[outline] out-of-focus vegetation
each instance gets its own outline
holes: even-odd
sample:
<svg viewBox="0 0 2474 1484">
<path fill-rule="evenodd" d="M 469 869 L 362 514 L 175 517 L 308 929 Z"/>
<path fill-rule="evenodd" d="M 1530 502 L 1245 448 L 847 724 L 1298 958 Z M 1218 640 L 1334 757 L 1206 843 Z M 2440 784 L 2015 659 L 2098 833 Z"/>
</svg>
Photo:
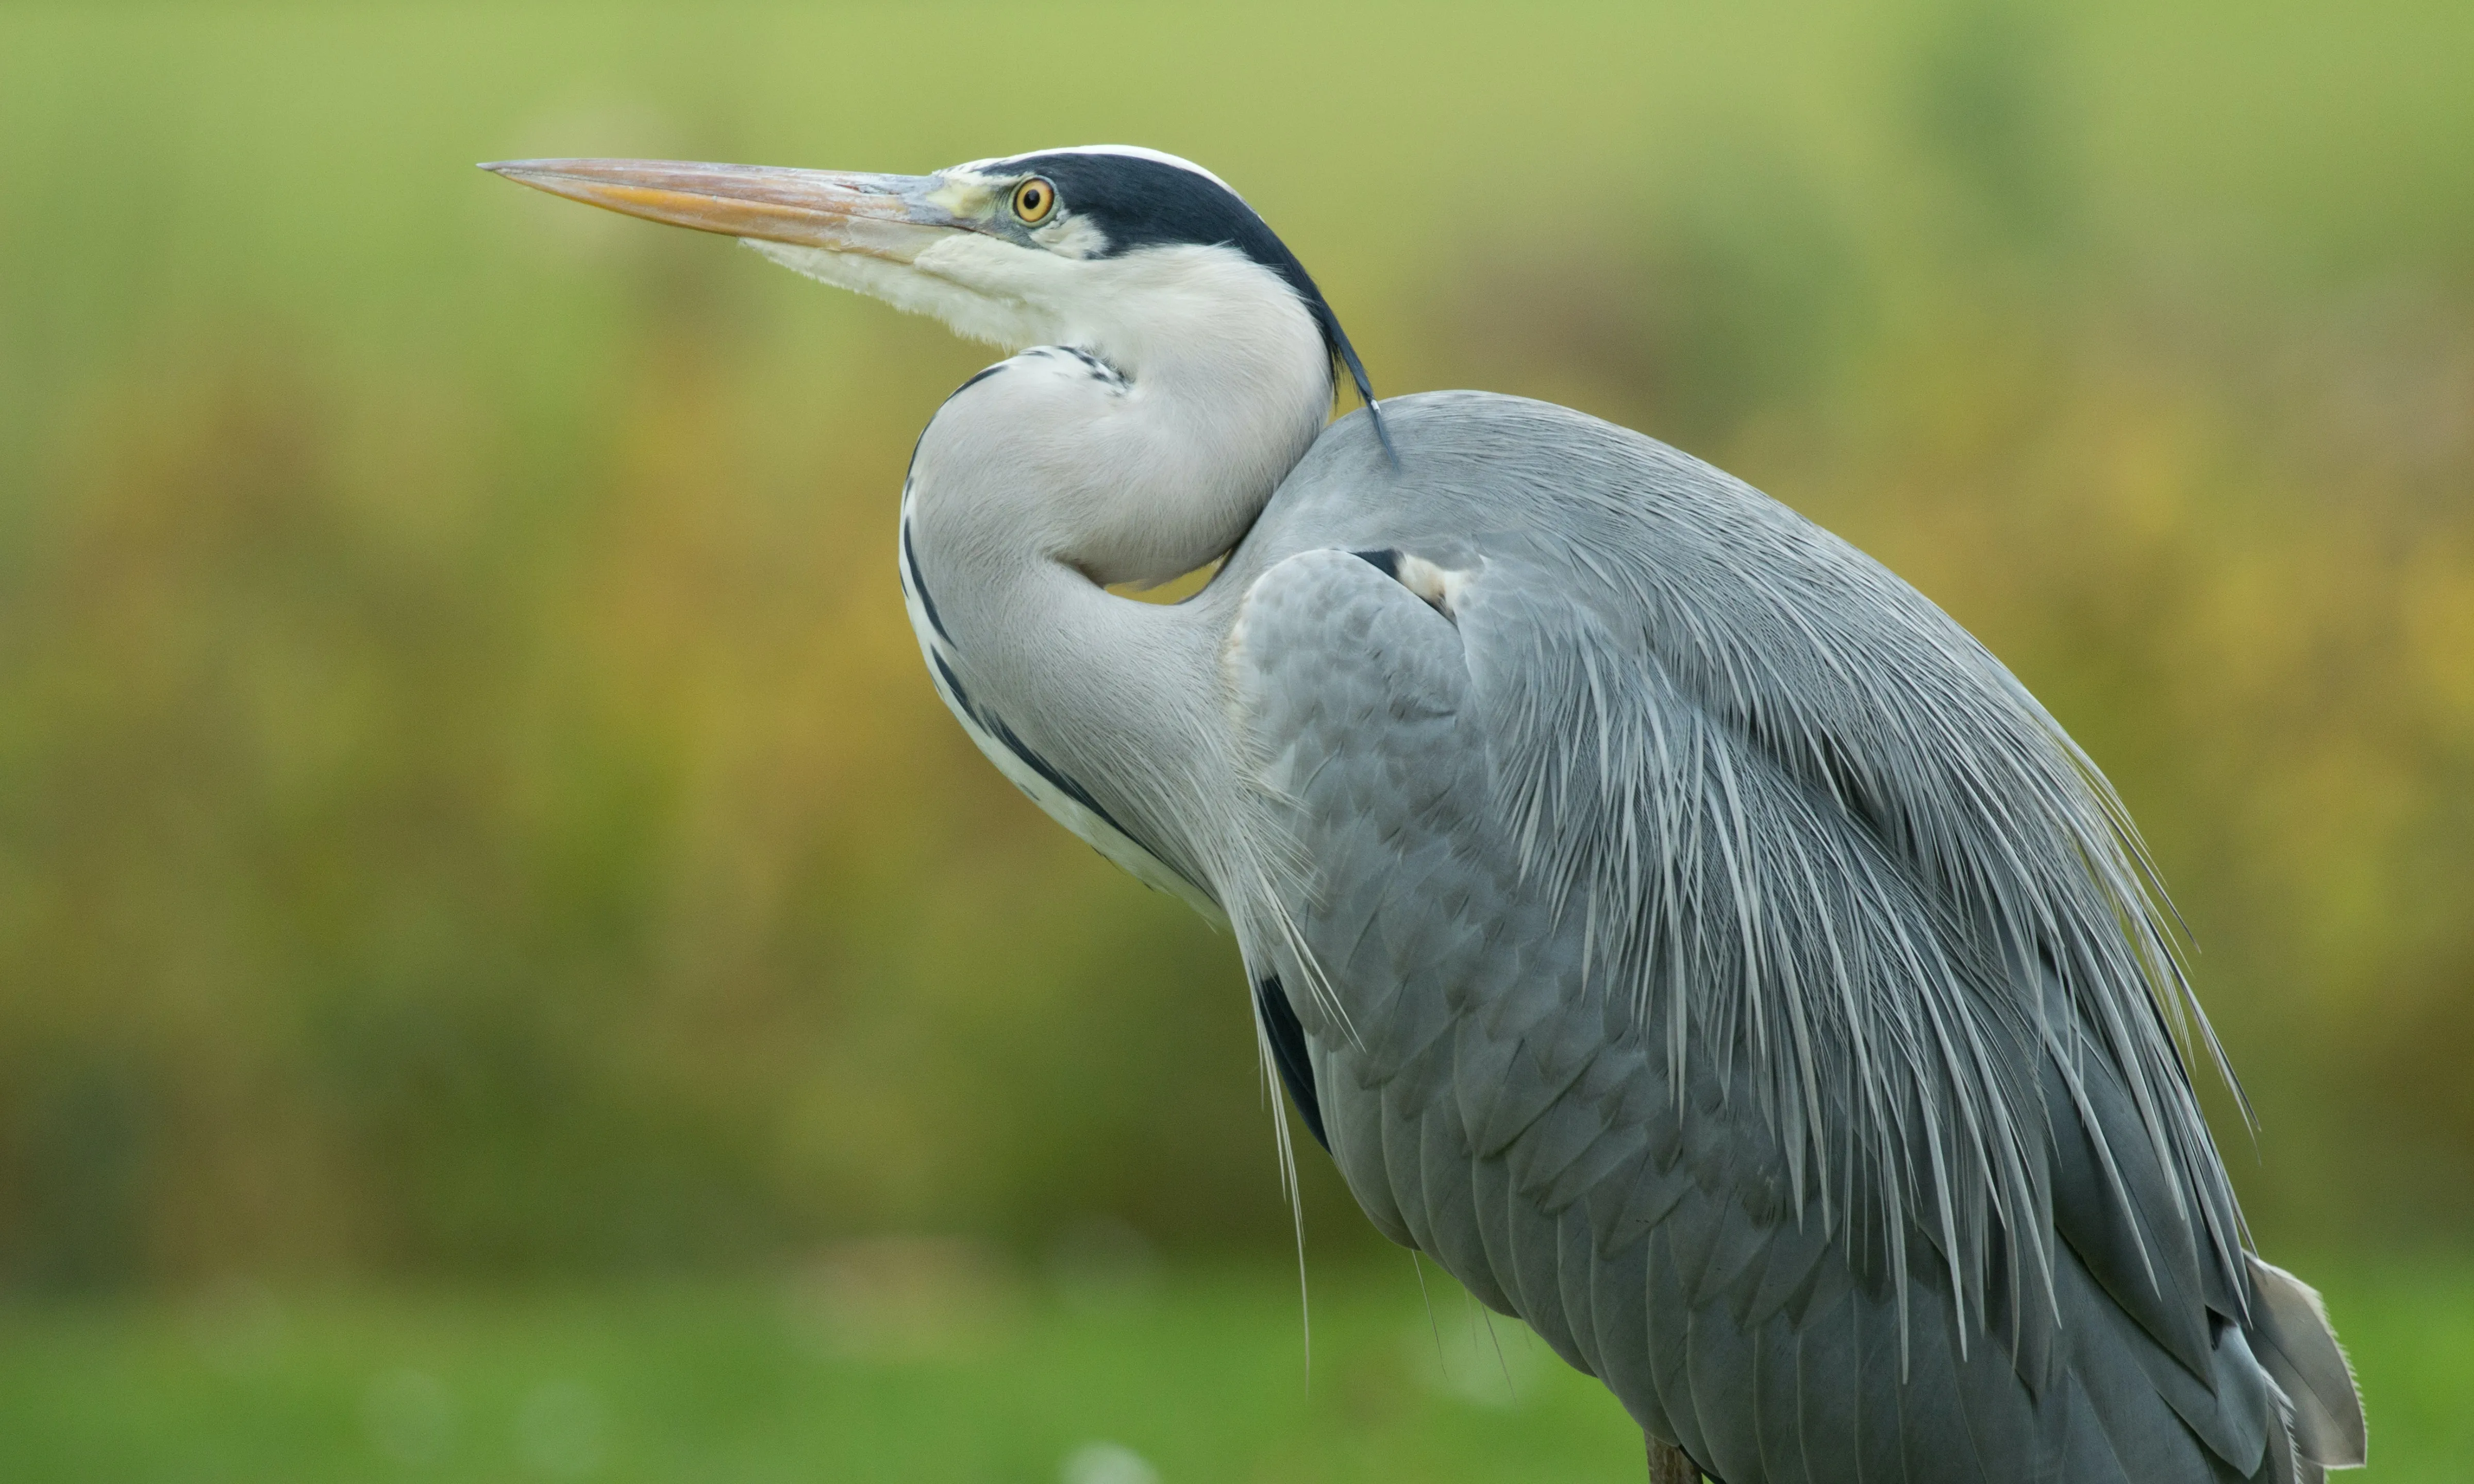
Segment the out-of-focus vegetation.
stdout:
<svg viewBox="0 0 2474 1484">
<path fill-rule="evenodd" d="M 894 494 L 916 428 L 985 352 L 705 239 L 528 195 L 470 167 L 514 155 L 632 154 L 910 170 L 1051 143 L 1132 139 L 1199 157 L 1246 190 L 1326 286 L 1385 393 L 1467 384 L 1571 401 L 1710 456 L 1877 552 L 1987 639 L 2106 766 L 2135 809 L 2196 936 L 2198 982 L 2262 1117 L 2260 1148 L 2220 1125 L 2262 1238 L 2349 1251 L 2465 1247 L 2474 1205 L 2474 11 L 2463 6 L 1878 4 L 1855 8 L 737 10 L 12 7 L 0 15 L 0 1285 L 17 1292 L 378 1274 L 431 1278 L 768 1266 L 865 1231 L 966 1231 L 1028 1253 L 1100 1214 L 1181 1253 L 1287 1242 L 1234 955 L 1178 905 L 1144 893 L 1039 817 L 968 748 L 923 679 L 892 578 Z M 1309 1161 L 1308 1240 L 1323 1251 L 1370 1239 L 1320 1160 Z"/>
<path fill-rule="evenodd" d="M 1429 1305 L 1401 1256 L 1317 1274 L 1312 1378 L 1301 1379 L 1295 1268 L 1224 1264 L 1101 1283 L 1007 1269 L 951 1245 L 857 1248 L 777 1283 L 706 1281 L 487 1292 L 273 1290 L 247 1284 L 209 1288 L 183 1305 L 52 1307 L 0 1318 L 0 1444 L 12 1480 L 109 1479 L 118 1484 L 323 1484 L 338 1479 L 693 1481 L 715 1484 L 817 1479 L 911 1484 L 998 1479 L 1087 1484 L 1321 1484 L 1370 1479 L 1539 1484 L 1638 1479 L 1642 1443 L 1613 1402 L 1515 1322 L 1492 1320 L 1429 1267 Z M 2474 1289 L 2462 1267 L 2392 1266 L 2370 1272 L 2319 1263 L 2374 1401 L 2374 1469 L 2343 1477 L 2365 1484 L 2458 1484 L 2474 1445 L 2466 1352 L 2432 1339 L 2474 1331 Z"/>
<path fill-rule="evenodd" d="M 1318 1281 L 1311 1384 L 1300 1384 L 1295 1269 L 1214 1266 L 1164 1279 L 1047 1281 L 945 1248 L 862 1248 L 775 1284 L 704 1282 L 485 1293 L 279 1291 L 246 1284 L 209 1288 L 182 1306 L 54 1308 L 0 1319 L 0 1428 L 12 1479 L 110 1478 L 123 1484 L 307 1484 L 337 1479 L 699 1481 L 1061 1479 L 1062 1484 L 1301 1484 L 1378 1477 L 1519 1484 L 1637 1477 L 1641 1440 L 1594 1382 L 1564 1367 L 1520 1325 L 1494 1320 L 1429 1269 L 1426 1305 L 1404 1259 L 1349 1266 Z M 2454 1484 L 2474 1443 L 2465 1352 L 2429 1340 L 2474 1330 L 2474 1292 L 2460 1268 L 2327 1274 L 2385 1424 L 2365 1484 Z"/>
<path fill-rule="evenodd" d="M 125 1484 L 303 1484 L 351 1478 L 885 1481 L 1062 1480 L 1062 1484 L 1404 1478 L 1540 1484 L 1638 1473 L 1641 1439 L 1594 1381 L 1564 1367 L 1522 1325 L 1493 1319 L 1437 1276 L 1431 1318 L 1405 1257 L 1347 1271 L 1320 1285 L 1311 1382 L 1301 1375 L 1296 1269 L 1246 1266 L 1092 1287 L 1057 1284 L 933 1249 L 879 1249 L 843 1273 L 830 1265 L 776 1284 L 645 1284 L 623 1290 L 294 1295 L 249 1288 L 209 1292 L 192 1310 L 80 1308 L 0 1325 L 0 1434 L 25 1478 L 108 1477 Z"/>
</svg>

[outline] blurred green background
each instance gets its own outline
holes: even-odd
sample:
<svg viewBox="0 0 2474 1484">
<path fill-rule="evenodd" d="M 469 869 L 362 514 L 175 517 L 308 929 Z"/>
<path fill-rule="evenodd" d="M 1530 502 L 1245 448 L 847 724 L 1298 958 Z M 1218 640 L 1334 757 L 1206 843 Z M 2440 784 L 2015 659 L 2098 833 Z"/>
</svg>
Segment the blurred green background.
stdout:
<svg viewBox="0 0 2474 1484">
<path fill-rule="evenodd" d="M 12 1478 L 1049 1478 L 1632 1477 L 1638 1458 L 1612 1404 L 1523 1349 L 1461 1357 L 1467 1301 L 1374 1241 L 1318 1153 L 1304 1162 L 1319 1358 L 1301 1376 L 1293 1253 L 1232 947 L 1052 826 L 978 757 L 932 695 L 902 615 L 891 553 L 899 475 L 919 425 L 986 352 L 729 248 L 515 190 L 471 163 L 535 154 L 643 155 L 906 171 L 1063 142 L 1135 140 L 1198 158 L 1243 189 L 1318 275 L 1386 395 L 1462 384 L 1560 399 L 1650 432 L 1741 474 L 1878 554 L 1988 641 L 2106 766 L 2142 823 L 2198 943 L 2197 980 L 2262 1121 L 2219 1129 L 2265 1250 L 2323 1283 L 2366 1376 L 2379 1479 L 2457 1478 L 2474 1437 L 2474 10 L 2462 5 L 1874 3 L 1854 6 L 439 8 L 224 4 L 0 8 L 0 1473 Z"/>
</svg>

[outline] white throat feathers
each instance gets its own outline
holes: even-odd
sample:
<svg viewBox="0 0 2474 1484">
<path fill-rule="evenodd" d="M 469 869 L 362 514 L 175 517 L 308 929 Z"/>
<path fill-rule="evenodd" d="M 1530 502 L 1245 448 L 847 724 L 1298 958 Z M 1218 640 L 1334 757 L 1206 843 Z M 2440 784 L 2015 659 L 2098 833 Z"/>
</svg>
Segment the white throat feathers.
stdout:
<svg viewBox="0 0 2474 1484">
<path fill-rule="evenodd" d="M 1166 582 L 1231 548 L 1327 420 L 1334 392 L 1329 360 L 1320 331 L 1293 292 L 1277 276 L 1230 249 L 1176 246 L 1076 266 L 1082 274 L 1104 273 L 1112 292 L 1081 295 L 1056 344 L 1031 348 L 981 373 L 947 400 L 922 437 L 913 467 L 922 516 L 955 540 L 1006 540 L 1074 567 L 1097 584 Z"/>
</svg>

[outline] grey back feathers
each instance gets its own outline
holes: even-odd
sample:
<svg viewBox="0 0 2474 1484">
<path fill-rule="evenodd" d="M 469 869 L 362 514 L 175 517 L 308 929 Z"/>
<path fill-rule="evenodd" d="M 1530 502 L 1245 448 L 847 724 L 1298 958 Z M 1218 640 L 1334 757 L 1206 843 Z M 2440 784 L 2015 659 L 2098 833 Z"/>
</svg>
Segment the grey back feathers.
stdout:
<svg viewBox="0 0 2474 1484">
<path fill-rule="evenodd" d="M 1403 478 L 1348 465 L 1343 443 L 1302 467 L 1264 519 L 1265 538 L 1311 522 L 1334 544 L 1377 539 L 1471 567 L 1454 625 L 1469 667 L 1492 806 L 1517 857 L 1517 877 L 1554 912 L 1581 920 L 1583 972 L 1594 991 L 1619 994 L 1661 1044 L 1676 1089 L 1696 1054 L 1758 1109 L 1781 1141 L 1795 1201 L 1810 1196 L 1825 1219 L 1863 1200 L 1880 1213 L 1893 1245 L 1910 1215 L 1930 1226 L 1953 1282 L 1981 1299 L 1994 1231 L 2041 1227 L 2035 1149 L 2044 1139 L 2037 1063 L 2050 1044 L 2074 1099 L 2087 1054 L 2120 1065 L 2140 1118 L 2132 1131 L 2186 1181 L 2170 1194 L 2220 1262 L 2238 1250 L 2231 1200 L 2159 1009 L 2187 1002 L 2122 816 L 2099 778 L 2022 686 L 1954 623 L 1875 562 L 1745 486 L 1646 439 L 1545 404 L 1448 395 L 1415 400 L 1418 442 Z M 2032 1267 L 2045 1258 L 2041 1239 L 2016 1253 Z"/>
<path fill-rule="evenodd" d="M 1953 622 L 1875 562 L 1745 486 L 1654 442 L 1560 408 L 1467 393 L 1396 399 L 1399 470 L 1344 422 L 1307 455 L 1216 583 L 1239 606 L 1227 669 L 1257 777 L 1312 869 L 1288 888 L 1303 944 L 1248 943 L 1257 974 L 1331 986 L 1298 997 L 1322 1128 L 1369 1213 L 1610 1383 L 1644 1424 L 1726 1479 L 2298 1477 L 2359 1453 L 2360 1408 L 2328 1333 L 2249 1266 L 2236 1206 L 2191 1089 L 2172 1026 L 2210 1047 L 2129 823 L 2099 775 L 2024 688 Z"/>
</svg>

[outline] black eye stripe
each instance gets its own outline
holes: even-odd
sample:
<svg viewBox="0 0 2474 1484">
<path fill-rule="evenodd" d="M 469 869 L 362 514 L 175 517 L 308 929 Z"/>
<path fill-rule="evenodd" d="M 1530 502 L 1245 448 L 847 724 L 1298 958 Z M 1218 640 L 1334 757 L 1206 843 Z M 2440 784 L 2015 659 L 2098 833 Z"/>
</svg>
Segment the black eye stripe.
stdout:
<svg viewBox="0 0 2474 1484">
<path fill-rule="evenodd" d="M 1345 366 L 1363 397 L 1372 403 L 1372 389 L 1333 311 L 1300 262 L 1244 201 L 1226 186 L 1194 169 L 1171 161 L 1109 151 L 1044 151 L 985 162 L 982 168 L 1039 181 L 1052 195 L 1047 214 L 1053 216 L 1055 198 L 1068 190 L 1076 197 L 1075 221 L 1090 225 L 1101 255 L 1115 256 L 1158 246 L 1194 245 L 1231 248 L 1280 276 L 1298 295 L 1317 323 L 1328 348 Z"/>
</svg>

